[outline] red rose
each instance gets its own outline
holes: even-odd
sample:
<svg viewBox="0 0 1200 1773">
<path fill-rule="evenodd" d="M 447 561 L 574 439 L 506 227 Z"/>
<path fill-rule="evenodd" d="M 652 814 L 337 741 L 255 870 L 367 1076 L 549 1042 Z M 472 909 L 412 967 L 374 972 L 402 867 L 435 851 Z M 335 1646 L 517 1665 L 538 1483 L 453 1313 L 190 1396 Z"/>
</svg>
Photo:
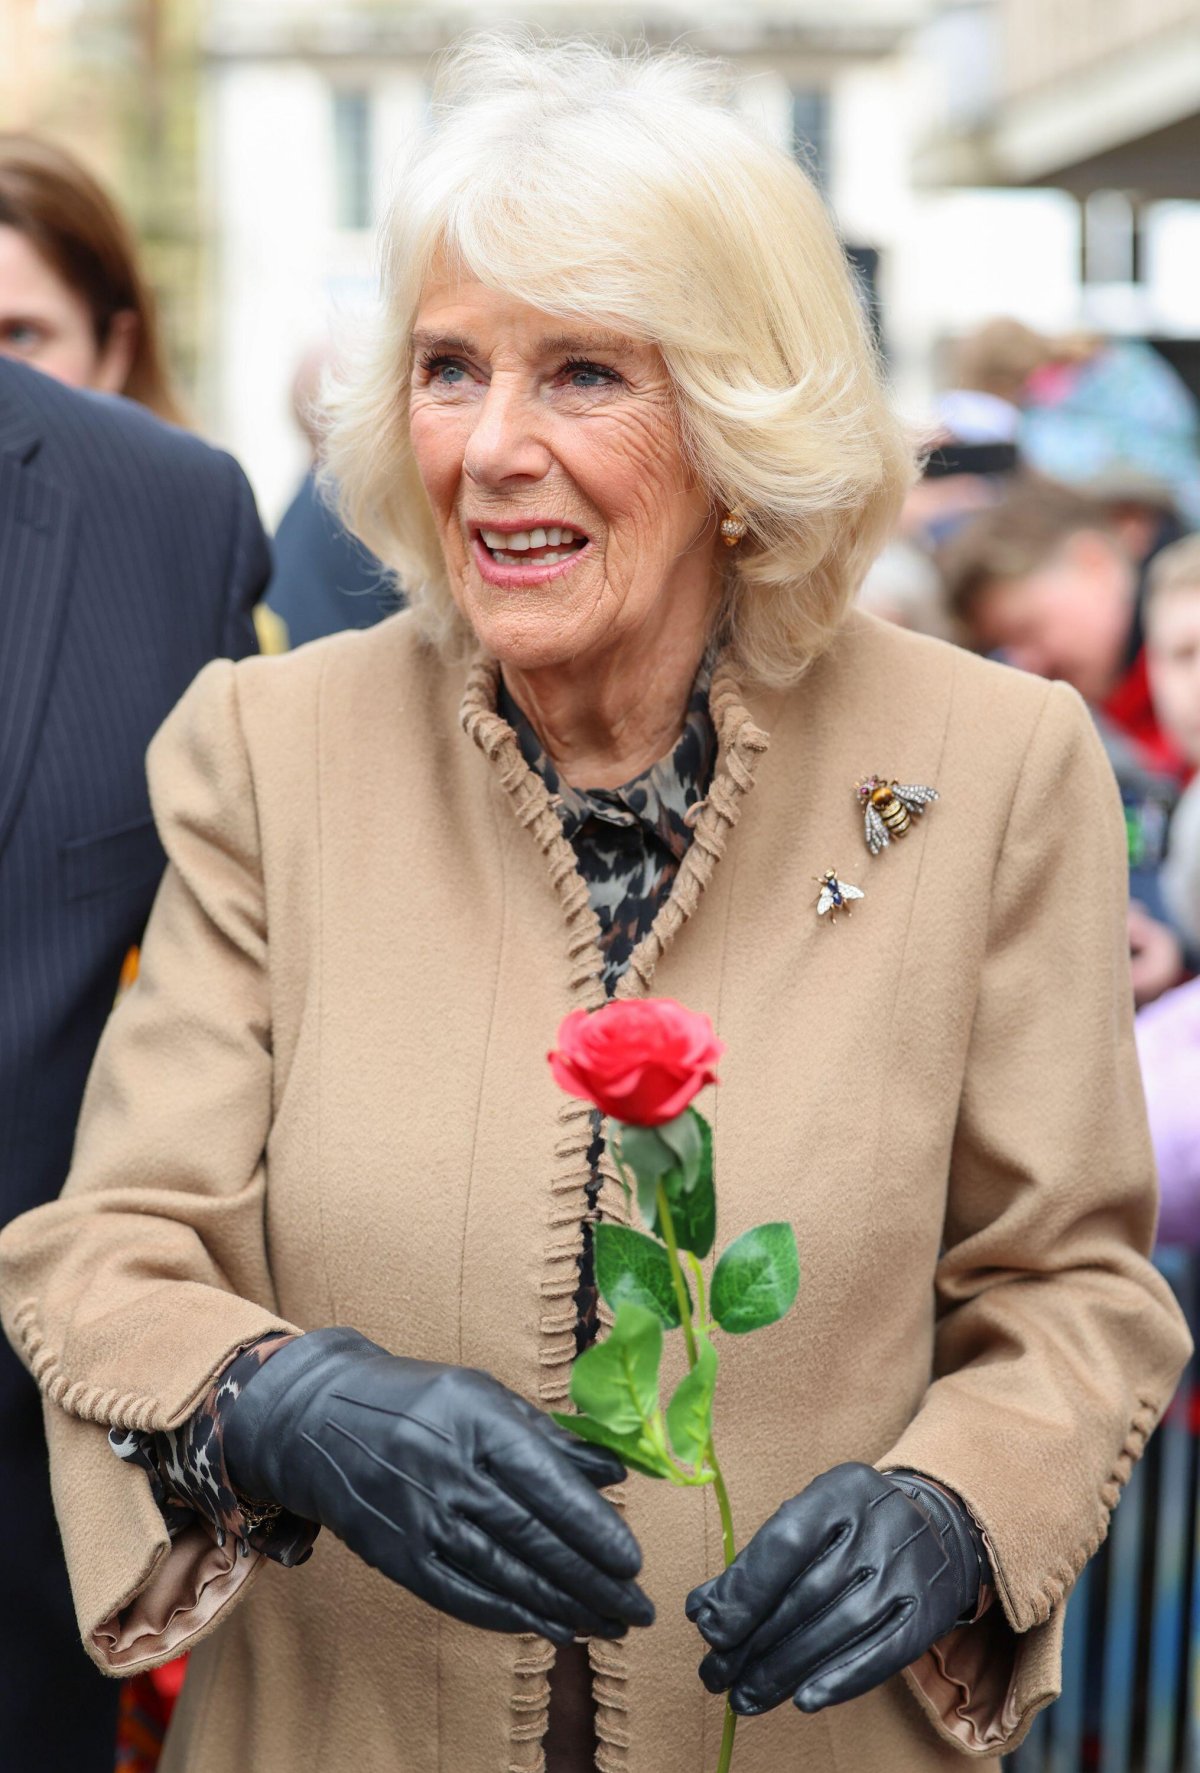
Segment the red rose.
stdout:
<svg viewBox="0 0 1200 1773">
<path fill-rule="evenodd" d="M 615 1001 L 593 1014 L 579 1009 L 566 1017 L 558 1030 L 558 1048 L 547 1055 L 556 1081 L 565 1092 L 591 1102 L 604 1112 L 626 1124 L 656 1127 L 680 1115 L 702 1088 L 717 1081 L 715 1067 L 724 1050 L 707 1016 L 692 1012 L 671 999 L 656 998 Z"/>
</svg>

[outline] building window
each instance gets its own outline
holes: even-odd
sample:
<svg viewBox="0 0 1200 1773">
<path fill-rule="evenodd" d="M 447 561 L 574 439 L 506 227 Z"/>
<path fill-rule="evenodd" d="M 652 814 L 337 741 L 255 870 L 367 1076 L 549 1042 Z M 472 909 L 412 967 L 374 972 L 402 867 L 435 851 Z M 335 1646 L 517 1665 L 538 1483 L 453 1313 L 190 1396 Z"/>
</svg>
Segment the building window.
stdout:
<svg viewBox="0 0 1200 1773">
<path fill-rule="evenodd" d="M 793 88 L 791 94 L 792 152 L 822 189 L 826 182 L 828 158 L 829 103 L 827 90 L 821 88 Z"/>
<path fill-rule="evenodd" d="M 1083 282 L 1090 284 L 1130 284 L 1142 281 L 1141 220 L 1137 206 L 1125 192 L 1100 189 L 1090 194 L 1083 203 Z"/>
<path fill-rule="evenodd" d="M 372 221 L 372 124 L 370 94 L 363 89 L 343 89 L 334 91 L 333 104 L 336 226 L 340 229 L 361 231 L 370 228 Z"/>
</svg>

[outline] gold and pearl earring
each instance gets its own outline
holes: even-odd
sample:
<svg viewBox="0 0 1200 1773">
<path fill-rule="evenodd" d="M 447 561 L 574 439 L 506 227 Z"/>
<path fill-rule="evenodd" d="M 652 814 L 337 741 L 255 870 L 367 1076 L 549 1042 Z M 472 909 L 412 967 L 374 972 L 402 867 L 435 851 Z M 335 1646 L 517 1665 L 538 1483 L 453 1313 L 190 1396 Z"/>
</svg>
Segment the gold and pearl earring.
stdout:
<svg viewBox="0 0 1200 1773">
<path fill-rule="evenodd" d="M 739 509 L 734 507 L 723 516 L 719 525 L 719 532 L 725 545 L 730 548 L 736 547 L 748 534 L 748 526 Z"/>
</svg>

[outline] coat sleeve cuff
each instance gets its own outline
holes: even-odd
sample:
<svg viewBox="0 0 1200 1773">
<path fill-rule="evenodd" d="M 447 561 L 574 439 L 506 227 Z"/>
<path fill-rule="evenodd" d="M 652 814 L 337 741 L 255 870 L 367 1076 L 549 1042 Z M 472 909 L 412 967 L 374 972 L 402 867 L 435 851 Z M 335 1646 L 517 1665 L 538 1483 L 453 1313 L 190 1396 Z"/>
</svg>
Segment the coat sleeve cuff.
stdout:
<svg viewBox="0 0 1200 1773">
<path fill-rule="evenodd" d="M 1057 1698 L 1061 1689 L 1061 1653 L 1065 1598 L 1052 1605 L 1047 1616 L 1031 1628 L 1020 1630 L 1006 1607 L 996 1601 L 1004 1592 L 1003 1574 L 987 1527 L 960 1486 L 951 1483 L 943 1470 L 935 1472 L 905 1459 L 903 1464 L 944 1489 L 971 1513 L 981 1534 L 994 1581 L 983 1585 L 974 1619 L 953 1629 L 904 1671 L 904 1679 L 940 1736 L 966 1755 L 988 1758 L 1013 1752 L 1028 1731 L 1037 1712 Z M 901 1462 L 894 1457 L 881 1461 L 880 1470 L 896 1469 Z"/>
<path fill-rule="evenodd" d="M 172 1541 L 144 1470 L 113 1455 L 105 1423 L 84 1420 L 47 1401 L 43 1411 L 55 1503 L 83 1647 L 104 1674 L 125 1676 L 159 1665 L 205 1638 L 256 1577 L 264 1559 L 256 1550 L 243 1555 L 231 1537 L 224 1548 L 216 1547 L 207 1528 L 198 1524 Z"/>
<path fill-rule="evenodd" d="M 224 1439 L 227 1420 L 241 1392 L 260 1367 L 296 1336 L 286 1332 L 270 1332 L 234 1354 L 214 1380 L 197 1409 L 177 1427 L 152 1433 L 111 1429 L 109 1439 L 114 1453 L 144 1470 L 173 1542 L 192 1524 L 203 1524 L 219 1549 L 231 1538 L 245 1556 L 252 1549 L 289 1568 L 308 1559 L 320 1527 L 291 1514 L 269 1499 L 249 1500 L 233 1487 L 225 1461 Z"/>
<path fill-rule="evenodd" d="M 103 1672 L 123 1677 L 161 1664 L 182 1654 L 204 1635 L 238 1593 L 257 1573 L 263 1555 L 254 1551 L 243 1553 L 232 1538 L 220 1547 L 198 1520 L 171 1540 L 169 1553 L 155 1567 L 148 1582 L 130 1601 L 93 1626 L 86 1648 Z"/>
<path fill-rule="evenodd" d="M 1026 1633 L 1016 1633 L 1000 1607 L 993 1606 L 973 1622 L 956 1628 L 904 1671 L 904 1679 L 940 1736 L 965 1755 L 983 1758 L 1012 1753 L 1026 1734 L 1036 1714 L 1058 1696 L 1064 1607 L 1057 1608 L 1046 1622 Z"/>
</svg>

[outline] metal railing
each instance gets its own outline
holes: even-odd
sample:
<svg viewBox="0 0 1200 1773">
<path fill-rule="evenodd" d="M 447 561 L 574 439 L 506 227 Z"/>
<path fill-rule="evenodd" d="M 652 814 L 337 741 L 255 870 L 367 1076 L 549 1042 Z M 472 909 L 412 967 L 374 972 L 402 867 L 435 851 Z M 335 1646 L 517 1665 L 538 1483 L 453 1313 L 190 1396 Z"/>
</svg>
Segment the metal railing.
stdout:
<svg viewBox="0 0 1200 1773">
<path fill-rule="evenodd" d="M 1200 1773 L 1200 1486 L 1197 1459 L 1197 1362 L 1192 1360 L 1167 1415 L 1134 1473 L 1114 1514 L 1108 1540 L 1082 1574 L 1067 1608 L 1062 1697 L 1039 1717 L 1024 1745 L 1004 1763 L 1007 1773 Z M 1173 1288 L 1196 1337 L 1200 1318 L 1200 1265 L 1189 1252 L 1163 1248 L 1154 1260 Z"/>
</svg>

